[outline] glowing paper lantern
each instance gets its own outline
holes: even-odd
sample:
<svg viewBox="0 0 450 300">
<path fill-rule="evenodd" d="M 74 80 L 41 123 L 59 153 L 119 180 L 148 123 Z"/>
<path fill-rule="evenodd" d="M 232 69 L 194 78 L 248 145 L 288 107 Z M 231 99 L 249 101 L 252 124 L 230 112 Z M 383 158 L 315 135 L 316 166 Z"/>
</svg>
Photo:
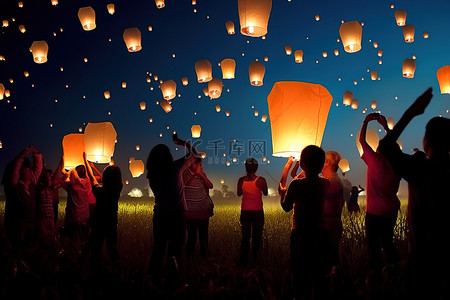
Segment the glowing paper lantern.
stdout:
<svg viewBox="0 0 450 300">
<path fill-rule="evenodd" d="M 146 108 L 146 104 L 143 100 L 141 103 L 140 101 L 140 108 L 141 110 L 145 110 Z"/>
<path fill-rule="evenodd" d="M 110 96 L 110 91 L 104 91 L 104 98 L 106 99 L 110 99 L 110 98 L 111 94 Z"/>
<path fill-rule="evenodd" d="M 227 21 L 225 25 L 226 25 L 226 28 L 229 35 L 235 34 L 235 28 L 234 23 L 230 20 L 228 21 Z"/>
<path fill-rule="evenodd" d="M 30 49 L 32 53 L 33 57 L 35 63 L 41 64 L 47 62 L 47 57 L 49 48 L 47 43 L 44 41 L 34 41 L 31 46 Z"/>
<path fill-rule="evenodd" d="M 342 23 L 340 27 L 339 32 L 345 51 L 349 53 L 357 52 L 361 49 L 362 27 L 357 21 L 353 21 L 349 22 Z"/>
<path fill-rule="evenodd" d="M 122 88 L 126 88 L 127 87 L 127 83 L 126 82 L 122 82 L 122 86 L 121 84 Z"/>
<path fill-rule="evenodd" d="M 446 65 L 446 66 L 440 68 L 437 72 L 437 76 L 440 88 L 441 94 L 450 94 L 450 65 Z M 1 83 L 0 85 L 0 100 L 1 98 Z"/>
<path fill-rule="evenodd" d="M 349 161 L 346 159 L 344 158 L 340 160 L 338 165 L 342 172 L 345 173 L 349 171 L 350 169 L 349 165 Z"/>
<path fill-rule="evenodd" d="M 182 80 L 183 87 L 184 86 L 188 85 L 188 77 L 183 77 Z"/>
<path fill-rule="evenodd" d="M 409 24 L 403 27 L 403 33 L 405 41 L 405 42 L 410 43 L 412 43 L 414 40 L 415 29 L 413 25 Z"/>
<path fill-rule="evenodd" d="M 335 56 L 338 56 L 339 54 L 339 53 L 338 49 L 335 49 L 334 52 Z"/>
<path fill-rule="evenodd" d="M 377 105 L 377 103 L 374 99 L 371 103 L 371 107 L 372 109 L 376 109 Z"/>
<path fill-rule="evenodd" d="M 165 7 L 165 3 L 164 0 L 155 0 L 156 7 L 159 9 L 163 8 Z"/>
<path fill-rule="evenodd" d="M 378 43 L 377 42 L 373 42 L 373 46 L 374 48 L 378 48 Z"/>
<path fill-rule="evenodd" d="M 113 4 L 108 4 L 107 7 L 108 12 L 111 16 L 112 15 L 115 13 L 115 5 Z"/>
<path fill-rule="evenodd" d="M 208 84 L 208 93 L 210 98 L 213 99 L 219 98 L 221 94 L 223 85 L 222 80 L 218 78 L 213 78 Z"/>
<path fill-rule="evenodd" d="M 78 12 L 78 17 L 82 26 L 85 31 L 89 31 L 95 29 L 96 27 L 96 18 L 94 9 L 90 6 L 86 6 L 88 7 L 81 7 Z"/>
<path fill-rule="evenodd" d="M 322 53 L 323 57 L 326 58 L 327 56 L 327 52 L 325 51 L 323 52 Z"/>
<path fill-rule="evenodd" d="M 212 78 L 212 66 L 208 59 L 204 59 L 206 60 L 201 60 L 196 62 L 195 65 L 195 69 L 197 76 L 198 81 L 199 83 L 208 82 L 213 79 Z"/>
<path fill-rule="evenodd" d="M 18 27 L 21 33 L 25 33 L 26 31 L 25 26 L 23 25 L 19 25 L 19 27 Z"/>
<path fill-rule="evenodd" d="M 206 88 L 203 88 L 203 92 L 206 97 L 210 96 L 209 95 L 209 92 L 208 87 L 204 87 Z"/>
<path fill-rule="evenodd" d="M 123 38 L 126 44 L 126 46 L 129 52 L 137 52 L 141 50 L 142 49 L 141 42 L 141 33 L 139 29 L 135 27 L 131 27 L 133 28 L 128 28 L 124 30 L 123 34 Z"/>
<path fill-rule="evenodd" d="M 23 2 L 21 1 L 18 2 L 18 7 L 21 8 L 23 8 Z"/>
<path fill-rule="evenodd" d="M 377 71 L 373 70 L 372 72 L 371 70 L 371 80 L 377 80 L 378 76 L 377 75 Z"/>
<path fill-rule="evenodd" d="M 58 0 L 51 0 L 51 4 L 54 6 L 58 5 Z"/>
<path fill-rule="evenodd" d="M 357 99 L 353 99 L 351 102 L 351 108 L 353 109 L 357 109 L 359 104 L 359 100 Z"/>
<path fill-rule="evenodd" d="M 129 169 L 131 173 L 134 178 L 138 177 L 143 174 L 145 169 L 144 164 L 145 163 L 141 160 L 136 160 L 134 159 L 129 161 Z"/>
<path fill-rule="evenodd" d="M 265 114 L 261 116 L 261 120 L 262 122 L 266 122 L 267 118 L 267 114 L 266 116 Z"/>
<path fill-rule="evenodd" d="M 294 54 L 295 58 L 295 62 L 298 63 L 302 63 L 303 61 L 303 51 L 301 50 L 296 50 Z"/>
<path fill-rule="evenodd" d="M 161 100 L 159 104 L 160 104 L 160 105 L 166 113 L 169 113 L 172 109 L 171 105 L 170 105 L 169 101 L 168 101 L 164 99 L 165 100 Z"/>
<path fill-rule="evenodd" d="M 192 125 L 191 129 L 191 133 L 193 138 L 199 138 L 201 133 L 201 126 L 199 125 Z"/>
<path fill-rule="evenodd" d="M 353 99 L 353 93 L 350 91 L 345 91 L 343 97 L 343 104 L 346 106 L 351 105 L 351 103 Z"/>
<path fill-rule="evenodd" d="M 253 61 L 249 66 L 249 77 L 251 85 L 256 86 L 262 86 L 263 84 L 263 80 L 265 72 L 265 68 L 263 64 L 262 63 L 258 61 Z"/>
<path fill-rule="evenodd" d="M 390 130 L 392 130 L 394 126 L 394 119 L 390 117 L 388 118 L 387 119 L 387 125 Z"/>
<path fill-rule="evenodd" d="M 6 89 L 4 92 L 5 97 L 7 97 L 7 98 L 11 96 L 9 95 L 11 95 L 9 90 Z"/>
<path fill-rule="evenodd" d="M 223 78 L 224 79 L 234 79 L 235 77 L 235 72 L 236 64 L 234 59 L 223 59 L 220 64 L 222 72 Z"/>
<path fill-rule="evenodd" d="M 304 147 L 312 144 L 320 146 L 327 119 L 329 109 L 332 102 L 332 97 L 326 88 L 318 84 L 299 82 L 286 82 L 276 82 L 267 98 L 268 102 L 269 114 L 271 121 L 273 155 L 284 157 L 294 156 L 298 158 Z"/>
<path fill-rule="evenodd" d="M 272 0 L 238 0 L 238 7 L 240 23 L 241 30 L 241 34 L 249 36 L 258 37 L 263 36 L 267 34 L 267 27 L 270 15 L 272 4 Z"/>
<path fill-rule="evenodd" d="M 425 39 L 429 38 L 429 34 L 426 32 L 423 33 L 423 38 Z"/>
<path fill-rule="evenodd" d="M 25 77 L 29 77 L 29 75 L 30 75 L 28 71 L 24 71 L 24 75 Z"/>
<path fill-rule="evenodd" d="M 216 112 L 220 112 L 221 110 L 221 109 L 220 105 L 217 105 L 215 106 Z"/>
<path fill-rule="evenodd" d="M 106 163 L 110 162 L 112 155 L 113 157 L 117 134 L 111 122 L 102 122 L 100 123 L 88 123 L 85 129 L 84 138 L 86 156 L 87 160 L 92 161 L 99 163 Z"/>
<path fill-rule="evenodd" d="M 382 57 L 383 53 L 383 50 L 379 50 L 377 54 L 378 54 L 379 57 Z"/>
<path fill-rule="evenodd" d="M 171 99 L 175 98 L 176 94 L 176 84 L 174 80 L 167 80 L 160 84 L 160 88 L 162 92 L 163 98 L 167 100 L 171 100 Z"/>
<path fill-rule="evenodd" d="M 405 26 L 406 22 L 406 15 L 407 15 L 406 11 L 402 10 L 397 10 L 395 13 L 395 17 L 397 25 L 400 26 Z"/>
<path fill-rule="evenodd" d="M 2 27 L 8 27 L 9 25 L 9 21 L 7 20 L 3 20 L 2 23 Z"/>
<path fill-rule="evenodd" d="M 292 47 L 290 45 L 286 45 L 285 48 L 285 52 L 287 55 L 291 55 L 292 53 Z"/>
<path fill-rule="evenodd" d="M 4 96 L 5 88 L 3 84 L 1 82 L 0 85 L 0 100 L 3 100 Z"/>
<path fill-rule="evenodd" d="M 79 165 L 84 165 L 83 152 L 85 152 L 84 135 L 82 134 L 68 134 L 63 137 L 62 143 L 64 159 L 64 168 L 67 170 L 73 169 Z"/>
<path fill-rule="evenodd" d="M 320 20 L 320 16 L 319 15 L 315 15 L 315 20 L 318 21 Z"/>
<path fill-rule="evenodd" d="M 415 73 L 416 65 L 415 60 L 411 59 L 405 59 L 402 65 L 402 69 L 403 77 L 408 78 L 413 78 Z"/>
<path fill-rule="evenodd" d="M 376 151 L 378 147 L 379 139 L 378 135 L 376 131 L 371 129 L 367 129 L 366 134 L 366 141 L 373 150 Z M 363 151 L 362 147 L 359 141 L 360 133 L 360 131 L 359 130 L 356 136 L 356 145 L 360 155 L 361 157 L 363 153 Z"/>
<path fill-rule="evenodd" d="M 254 116 L 258 116 L 259 115 L 259 111 L 257 110 L 254 111 Z"/>
<path fill-rule="evenodd" d="M 226 109 L 225 114 L 228 118 L 230 116 L 230 112 L 227 110 Z"/>
</svg>

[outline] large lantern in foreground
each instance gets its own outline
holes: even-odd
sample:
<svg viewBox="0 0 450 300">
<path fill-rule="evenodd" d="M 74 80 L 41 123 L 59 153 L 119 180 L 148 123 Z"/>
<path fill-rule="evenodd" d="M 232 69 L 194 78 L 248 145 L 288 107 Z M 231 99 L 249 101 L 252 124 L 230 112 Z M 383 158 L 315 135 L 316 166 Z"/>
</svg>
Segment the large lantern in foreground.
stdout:
<svg viewBox="0 0 450 300">
<path fill-rule="evenodd" d="M 0 99 L 1 101 L 4 97 L 5 88 L 3 84 L 1 82 L 0 85 Z"/>
<path fill-rule="evenodd" d="M 253 61 L 249 66 L 249 77 L 251 85 L 256 86 L 262 86 L 263 84 L 263 80 L 265 72 L 265 68 L 263 64 L 262 63 L 258 61 Z"/>
<path fill-rule="evenodd" d="M 48 48 L 49 50 L 48 44 L 44 41 L 34 41 L 31 46 L 30 49 L 32 53 L 33 57 L 35 63 L 41 64 L 47 62 Z"/>
<path fill-rule="evenodd" d="M 437 76 L 440 88 L 441 94 L 446 94 L 444 93 L 450 94 L 450 65 L 446 65 L 448 66 L 441 67 L 437 72 Z"/>
<path fill-rule="evenodd" d="M 89 31 L 95 29 L 96 27 L 96 18 L 94 9 L 90 6 L 86 6 L 88 7 L 81 7 L 78 12 L 78 17 L 82 26 L 85 31 Z"/>
<path fill-rule="evenodd" d="M 413 78 L 415 73 L 416 65 L 415 60 L 411 59 L 405 59 L 402 65 L 402 71 L 403 77 L 408 78 Z"/>
<path fill-rule="evenodd" d="M 197 78 L 199 83 L 208 82 L 213 79 L 212 78 L 212 66 L 209 60 L 206 59 L 198 61 L 195 64 L 195 69 L 197 76 Z"/>
<path fill-rule="evenodd" d="M 84 138 L 86 156 L 87 160 L 92 161 L 99 163 L 109 163 L 114 153 L 114 150 L 117 134 L 112 123 L 110 122 L 102 122 L 100 123 L 88 123 L 85 129 Z"/>
<path fill-rule="evenodd" d="M 234 79 L 235 77 L 235 73 L 236 63 L 234 59 L 228 58 L 223 60 L 222 60 L 220 64 L 222 72 L 223 79 Z"/>
<path fill-rule="evenodd" d="M 339 29 L 339 32 L 345 51 L 351 53 L 359 51 L 361 48 L 362 30 L 362 26 L 356 21 L 342 23 Z"/>
<path fill-rule="evenodd" d="M 342 172 L 345 173 L 349 171 L 350 169 L 349 165 L 349 161 L 346 159 L 344 158 L 340 160 L 338 165 Z"/>
<path fill-rule="evenodd" d="M 241 33 L 244 35 L 255 37 L 259 37 L 263 36 L 267 34 L 267 27 L 270 15 L 272 4 L 272 0 L 238 0 L 238 5 L 239 17 L 240 21 Z"/>
<path fill-rule="evenodd" d="M 129 159 L 129 169 L 131 173 L 134 178 L 138 177 L 144 173 L 144 164 L 142 160 Z"/>
<path fill-rule="evenodd" d="M 124 30 L 123 34 L 123 38 L 127 48 L 129 52 L 137 52 L 141 50 L 142 49 L 141 42 L 141 33 L 139 29 L 135 27 L 131 28 L 128 28 Z"/>
<path fill-rule="evenodd" d="M 366 134 L 366 141 L 373 150 L 376 151 L 378 147 L 379 139 L 378 135 L 376 131 L 371 129 L 367 129 Z M 359 130 L 356 136 L 356 145 L 360 155 L 361 157 L 363 154 L 363 150 L 361 145 L 359 141 L 360 133 L 360 131 Z"/>
<path fill-rule="evenodd" d="M 176 85 L 175 81 L 171 80 L 167 80 L 160 84 L 160 88 L 162 92 L 163 96 L 164 99 L 169 100 L 175 98 L 176 94 Z"/>
<path fill-rule="evenodd" d="M 328 112 L 332 102 L 332 97 L 326 88 L 318 84 L 285 81 L 275 83 L 267 99 L 268 101 L 269 115 L 271 122 L 273 156 L 285 157 L 294 156 L 299 159 L 300 154 L 304 147 L 312 144 L 320 146 L 328 115 Z"/>
<path fill-rule="evenodd" d="M 64 159 L 64 168 L 67 170 L 73 169 L 79 165 L 84 165 L 83 152 L 85 152 L 84 134 L 68 134 L 63 137 L 62 143 Z"/>
</svg>

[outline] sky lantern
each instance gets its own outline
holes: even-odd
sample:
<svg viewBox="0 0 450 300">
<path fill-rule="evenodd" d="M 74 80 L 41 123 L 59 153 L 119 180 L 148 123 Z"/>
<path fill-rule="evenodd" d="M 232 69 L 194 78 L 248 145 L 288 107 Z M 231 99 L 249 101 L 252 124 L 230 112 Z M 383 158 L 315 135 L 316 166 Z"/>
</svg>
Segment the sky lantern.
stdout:
<svg viewBox="0 0 450 300">
<path fill-rule="evenodd" d="M 423 34 L 423 38 L 426 39 L 430 38 L 429 37 L 429 36 L 428 32 L 424 32 Z"/>
<path fill-rule="evenodd" d="M 263 36 L 267 34 L 267 28 L 271 10 L 272 6 L 272 0 L 238 0 L 238 7 L 240 23 L 241 30 L 241 34 L 254 37 L 259 37 Z"/>
<path fill-rule="evenodd" d="M 303 51 L 301 50 L 296 50 L 294 54 L 296 64 L 297 63 L 302 63 L 303 61 Z"/>
<path fill-rule="evenodd" d="M 372 109 L 376 109 L 377 105 L 377 103 L 374 99 L 371 103 L 371 107 Z"/>
<path fill-rule="evenodd" d="M 199 138 L 201 134 L 201 126 L 199 125 L 192 125 L 191 129 L 191 133 L 193 138 Z"/>
<path fill-rule="evenodd" d="M 141 50 L 142 49 L 141 42 L 141 34 L 140 30 L 136 27 L 131 27 L 133 28 L 128 28 L 124 30 L 123 34 L 123 38 L 126 44 L 126 46 L 129 52 L 137 52 Z"/>
<path fill-rule="evenodd" d="M 372 129 L 367 129 L 366 134 L 366 140 L 370 147 L 375 151 L 376 151 L 378 147 L 379 139 L 378 135 L 376 131 Z M 359 141 L 360 133 L 360 131 L 359 130 L 356 136 L 356 145 L 360 155 L 361 157 L 363 153 L 363 151 L 362 147 Z"/>
<path fill-rule="evenodd" d="M 326 88 L 318 84 L 289 81 L 283 81 L 275 83 L 267 99 L 271 124 L 273 152 L 274 156 L 286 157 L 293 156 L 299 158 L 300 154 L 304 147 L 312 144 L 320 146 L 328 115 L 328 112 L 332 102 L 332 97 Z"/>
<path fill-rule="evenodd" d="M 318 21 L 320 20 L 320 16 L 319 15 L 315 15 L 315 20 Z"/>
<path fill-rule="evenodd" d="M 87 160 L 92 161 L 99 163 L 106 163 L 110 162 L 112 155 L 113 157 L 117 134 L 111 122 L 101 122 L 99 123 L 88 123 L 85 129 L 84 138 L 85 149 L 86 155 Z"/>
<path fill-rule="evenodd" d="M 58 5 L 58 0 L 51 0 L 51 4 L 54 6 Z"/>
<path fill-rule="evenodd" d="M 373 42 L 373 46 L 374 48 L 378 48 L 378 43 L 377 42 Z"/>
<path fill-rule="evenodd" d="M 21 1 L 18 2 L 18 7 L 21 8 L 23 8 L 23 2 Z"/>
<path fill-rule="evenodd" d="M 0 85 L 0 100 L 3 100 L 4 96 L 5 88 L 3 84 L 1 82 Z"/>
<path fill-rule="evenodd" d="M 225 114 L 228 118 L 230 115 L 230 114 L 229 110 L 227 110 L 226 109 Z"/>
<path fill-rule="evenodd" d="M 165 3 L 164 0 L 155 0 L 156 7 L 159 9 L 163 8 L 165 7 Z"/>
<path fill-rule="evenodd" d="M 217 78 L 213 78 L 209 83 L 208 81 L 208 93 L 210 98 L 213 99 L 219 98 L 221 96 L 223 84 L 221 79 Z"/>
<path fill-rule="evenodd" d="M 113 4 L 108 4 L 107 7 L 108 12 L 111 16 L 112 15 L 115 13 L 115 5 Z"/>
<path fill-rule="evenodd" d="M 351 103 L 353 99 L 353 93 L 350 91 L 345 91 L 343 97 L 343 104 L 346 106 L 351 105 Z"/>
<path fill-rule="evenodd" d="M 261 116 L 261 120 L 262 122 L 266 122 L 267 120 L 267 114 L 266 116 L 265 114 Z"/>
<path fill-rule="evenodd" d="M 127 87 L 127 83 L 126 82 L 122 82 L 121 86 L 122 88 L 126 88 Z"/>
<path fill-rule="evenodd" d="M 359 104 L 359 100 L 357 99 L 352 99 L 351 104 L 351 108 L 353 109 L 357 109 Z"/>
<path fill-rule="evenodd" d="M 374 70 L 372 71 L 371 72 L 371 80 L 377 80 L 378 76 L 377 73 L 378 72 Z"/>
<path fill-rule="evenodd" d="M 221 110 L 221 108 L 219 104 L 218 103 L 215 107 L 216 112 L 220 112 Z"/>
<path fill-rule="evenodd" d="M 437 78 L 439 83 L 441 94 L 450 94 L 450 65 L 446 65 L 446 66 L 440 68 L 437 72 Z M 1 98 L 1 83 L 0 85 L 0 100 Z"/>
<path fill-rule="evenodd" d="M 11 94 L 10 95 L 10 90 L 6 89 L 5 88 L 4 94 L 6 98 L 9 98 Z"/>
<path fill-rule="evenodd" d="M 47 62 L 47 56 L 49 48 L 47 43 L 44 41 L 34 41 L 31 46 L 30 49 L 32 53 L 33 57 L 35 63 L 41 64 Z"/>
<path fill-rule="evenodd" d="M 387 120 L 387 125 L 390 130 L 392 130 L 394 127 L 394 119 L 390 117 L 388 117 Z"/>
<path fill-rule="evenodd" d="M 94 9 L 90 6 L 86 6 L 88 7 L 81 7 L 78 12 L 78 17 L 84 30 L 88 31 L 92 30 L 96 28 L 96 18 Z"/>
<path fill-rule="evenodd" d="M 202 88 L 204 89 L 202 90 L 205 96 L 208 97 L 209 96 L 209 92 L 208 87 L 204 87 L 206 88 Z"/>
<path fill-rule="evenodd" d="M 19 25 L 19 27 L 18 27 L 20 32 L 23 33 L 27 32 L 26 31 L 26 29 L 24 25 Z"/>
<path fill-rule="evenodd" d="M 254 111 L 254 116 L 258 116 L 259 115 L 259 111 L 257 110 Z"/>
<path fill-rule="evenodd" d="M 25 77 L 29 77 L 29 75 L 30 75 L 28 71 L 24 71 L 24 75 Z"/>
<path fill-rule="evenodd" d="M 174 80 L 167 80 L 160 84 L 160 88 L 162 92 L 163 96 L 164 99 L 169 100 L 175 98 L 176 94 L 176 84 Z"/>
<path fill-rule="evenodd" d="M 415 73 L 416 65 L 415 60 L 411 59 L 405 59 L 402 65 L 402 71 L 403 77 L 408 78 L 413 78 Z"/>
<path fill-rule="evenodd" d="M 183 86 L 187 86 L 188 84 L 188 77 L 182 77 L 182 82 Z"/>
<path fill-rule="evenodd" d="M 235 77 L 235 73 L 236 63 L 234 59 L 228 58 L 223 60 L 222 60 L 220 64 L 222 72 L 223 78 L 224 79 L 234 79 Z"/>
<path fill-rule="evenodd" d="M 265 72 L 265 68 L 263 64 L 262 63 L 258 61 L 253 61 L 249 66 L 249 77 L 251 85 L 256 86 L 262 86 L 263 84 L 263 80 Z"/>
<path fill-rule="evenodd" d="M 336 57 L 337 55 L 338 57 L 339 53 L 338 49 L 334 49 L 334 53 Z"/>
<path fill-rule="evenodd" d="M 3 20 L 2 23 L 2 27 L 8 27 L 9 25 L 9 21 L 7 20 Z"/>
<path fill-rule="evenodd" d="M 78 134 L 69 134 L 64 136 L 62 142 L 63 151 L 64 159 L 64 168 L 67 170 L 73 169 L 79 165 L 84 165 L 83 152 L 85 152 L 84 134 L 76 133 Z"/>
<path fill-rule="evenodd" d="M 382 57 L 383 53 L 383 50 L 379 50 L 377 54 L 379 57 Z"/>
<path fill-rule="evenodd" d="M 344 50 L 349 53 L 357 52 L 361 49 L 362 27 L 357 21 L 348 22 L 342 23 L 339 29 L 339 33 L 344 47 Z"/>
<path fill-rule="evenodd" d="M 410 43 L 412 43 L 414 40 L 415 29 L 413 25 L 409 24 L 403 27 L 403 33 L 405 41 L 405 42 Z"/>
<path fill-rule="evenodd" d="M 397 10 L 395 13 L 395 17 L 397 25 L 400 26 L 405 26 L 406 22 L 406 15 L 407 15 L 406 11 L 402 10 Z"/>
<path fill-rule="evenodd" d="M 141 101 L 140 104 L 140 108 L 141 110 L 145 110 L 146 108 L 146 103 L 143 101 Z"/>
<path fill-rule="evenodd" d="M 170 105 L 169 101 L 168 101 L 164 99 L 159 102 L 160 105 L 166 113 L 169 113 L 172 109 L 171 105 Z"/>
<path fill-rule="evenodd" d="M 143 174 L 145 169 L 144 163 L 142 160 L 138 160 L 134 159 L 129 161 L 129 169 L 131 173 L 134 178 L 138 177 Z"/>
<path fill-rule="evenodd" d="M 230 20 L 225 23 L 227 31 L 229 35 L 235 34 L 235 28 L 234 23 Z"/>
<path fill-rule="evenodd" d="M 106 99 L 110 99 L 111 93 L 110 95 L 110 91 L 104 91 L 104 98 Z"/>
<path fill-rule="evenodd" d="M 339 167 L 343 173 L 345 173 L 349 171 L 350 169 L 349 165 L 349 161 L 346 159 L 344 158 L 340 160 L 338 166 L 339 164 Z"/>
<path fill-rule="evenodd" d="M 212 78 L 212 66 L 209 60 L 206 59 L 198 61 L 195 64 L 195 69 L 197 76 L 197 78 L 199 83 L 208 82 L 213 79 Z"/>
<path fill-rule="evenodd" d="M 287 55 L 291 55 L 292 53 L 292 46 L 288 45 L 286 45 L 285 48 L 285 52 Z"/>
</svg>

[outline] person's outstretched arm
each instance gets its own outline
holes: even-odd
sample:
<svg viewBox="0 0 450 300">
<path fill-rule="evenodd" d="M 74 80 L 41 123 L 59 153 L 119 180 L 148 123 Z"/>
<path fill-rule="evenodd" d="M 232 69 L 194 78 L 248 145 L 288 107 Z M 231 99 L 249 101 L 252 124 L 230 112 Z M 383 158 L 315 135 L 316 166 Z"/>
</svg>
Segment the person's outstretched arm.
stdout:
<svg viewBox="0 0 450 300">
<path fill-rule="evenodd" d="M 91 167 L 89 163 L 86 158 L 86 154 L 87 153 L 83 152 L 83 158 L 86 169 L 87 174 L 91 182 L 92 186 L 94 186 L 98 185 L 98 182 L 94 175 Z"/>
<path fill-rule="evenodd" d="M 268 190 L 267 183 L 264 177 L 260 177 L 258 181 L 260 182 L 260 188 L 262 192 L 264 195 L 265 196 L 269 195 L 268 194 Z"/>
<path fill-rule="evenodd" d="M 21 167 L 24 160 L 26 156 L 30 153 L 31 153 L 31 149 L 32 148 L 28 147 L 24 149 L 15 160 L 14 165 L 13 171 L 10 184 L 11 184 L 12 187 L 15 187 L 17 184 L 19 180 Z"/>
<path fill-rule="evenodd" d="M 300 166 L 299 161 L 295 161 L 297 162 L 295 163 L 293 168 L 291 172 L 291 177 L 295 179 L 296 178 L 299 166 Z"/>
<path fill-rule="evenodd" d="M 294 161 L 294 157 L 292 156 L 288 158 L 288 161 L 287 161 L 283 170 L 282 177 L 281 177 L 278 189 L 280 195 L 283 190 L 286 191 L 286 183 L 289 171 Z M 283 195 L 282 197 L 284 197 Z"/>
<path fill-rule="evenodd" d="M 367 115 L 364 121 L 360 132 L 359 141 L 362 147 L 363 151 L 363 153 L 366 152 L 366 153 L 369 151 L 376 151 L 376 149 L 372 149 L 369 145 L 366 140 L 367 128 L 369 122 L 373 120 L 377 120 L 380 118 L 380 114 L 376 113 L 369 113 L 371 114 Z"/>
</svg>

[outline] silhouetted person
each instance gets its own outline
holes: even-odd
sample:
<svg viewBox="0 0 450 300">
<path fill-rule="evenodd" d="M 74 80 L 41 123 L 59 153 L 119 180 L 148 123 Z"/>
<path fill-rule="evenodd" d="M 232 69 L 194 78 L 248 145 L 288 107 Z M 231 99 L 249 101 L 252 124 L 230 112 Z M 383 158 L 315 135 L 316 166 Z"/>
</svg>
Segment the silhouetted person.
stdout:
<svg viewBox="0 0 450 300">
<path fill-rule="evenodd" d="M 209 220 L 212 208 L 212 203 L 209 194 L 209 189 L 213 189 L 213 185 L 204 172 L 202 166 L 202 160 L 199 156 L 192 165 L 183 172 L 184 190 L 187 207 L 186 215 L 187 229 L 187 238 L 186 251 L 188 259 L 192 260 L 198 236 L 200 247 L 200 255 L 206 258 L 208 246 L 208 234 Z"/>
<path fill-rule="evenodd" d="M 294 279 L 295 295 L 295 299 L 310 299 L 319 298 L 324 293 L 323 284 L 325 275 L 328 271 L 327 261 L 323 259 L 328 253 L 327 245 L 328 245 L 326 232 L 323 227 L 323 209 L 327 190 L 330 184 L 329 180 L 318 176 L 321 171 L 325 161 L 325 154 L 322 149 L 313 145 L 304 148 L 301 154 L 300 167 L 304 170 L 286 188 L 286 179 L 293 162 L 293 157 L 290 157 L 284 169 L 282 178 L 279 187 L 280 199 L 282 208 L 287 212 L 294 210 L 293 217 L 293 222 L 290 240 L 290 254 L 292 270 Z"/>
<path fill-rule="evenodd" d="M 351 214 L 360 211 L 360 208 L 358 202 L 358 197 L 361 192 L 365 191 L 365 189 L 360 186 L 359 187 L 355 186 L 353 186 L 351 190 L 351 194 L 348 203 L 348 210 Z"/>
<path fill-rule="evenodd" d="M 398 255 L 397 250 L 393 242 L 394 230 L 400 205 L 397 194 L 401 178 L 393 168 L 388 160 L 379 151 L 375 152 L 369 145 L 366 140 L 366 134 L 368 123 L 375 119 L 386 131 L 389 135 L 389 129 L 385 117 L 377 113 L 370 113 L 365 119 L 361 129 L 359 141 L 363 149 L 362 160 L 367 164 L 366 182 L 366 208 L 365 225 L 369 256 L 369 269 L 368 284 L 375 288 L 381 277 L 382 264 L 381 257 L 381 251 L 384 250 L 389 265 L 395 266 L 398 262 Z"/>
<path fill-rule="evenodd" d="M 245 168 L 248 175 L 239 178 L 237 186 L 237 195 L 242 196 L 241 211 L 240 219 L 242 235 L 240 253 L 240 262 L 242 266 L 246 266 L 248 262 L 248 254 L 250 247 L 250 240 L 252 241 L 253 255 L 254 262 L 257 263 L 259 258 L 259 253 L 262 240 L 262 235 L 264 224 L 264 214 L 263 210 L 262 193 L 266 196 L 268 195 L 268 190 L 266 181 L 264 177 L 255 175 L 259 165 L 255 158 L 248 158 L 245 162 Z"/>
<path fill-rule="evenodd" d="M 184 242 L 186 229 L 185 222 L 185 217 L 186 205 L 183 192 L 183 181 L 182 177 L 183 171 L 189 167 L 197 158 L 195 149 L 188 143 L 180 139 L 174 133 L 173 138 L 174 144 L 185 146 L 187 150 L 187 155 L 174 161 L 168 146 L 160 144 L 153 147 L 149 155 L 146 166 L 150 186 L 155 196 L 155 201 L 153 219 L 153 247 L 149 265 L 148 272 L 154 284 L 161 288 L 162 282 L 162 265 L 165 253 L 167 248 L 168 261 L 170 265 L 169 276 L 167 280 L 168 285 L 173 289 L 177 288 L 181 283 L 181 279 L 178 272 L 182 250 Z"/>
<path fill-rule="evenodd" d="M 418 151 L 412 155 L 404 154 L 395 141 L 414 117 L 423 114 L 432 97 L 432 89 L 430 88 L 408 108 L 393 129 L 380 142 L 380 152 L 385 156 L 392 166 L 408 183 L 409 190 L 408 207 L 408 218 L 410 253 L 405 274 L 405 284 L 407 295 L 411 299 L 450 299 L 450 257 L 448 252 L 447 237 L 450 231 L 450 223 L 447 218 L 450 210 L 449 184 L 450 180 L 450 119 L 441 117 L 434 117 L 427 123 L 423 140 L 423 146 L 424 152 Z"/>
<path fill-rule="evenodd" d="M 344 202 L 348 205 L 350 199 L 352 188 L 352 184 L 348 179 L 345 172 L 342 172 L 342 181 L 341 179 L 343 190 L 343 196 Z"/>
</svg>

